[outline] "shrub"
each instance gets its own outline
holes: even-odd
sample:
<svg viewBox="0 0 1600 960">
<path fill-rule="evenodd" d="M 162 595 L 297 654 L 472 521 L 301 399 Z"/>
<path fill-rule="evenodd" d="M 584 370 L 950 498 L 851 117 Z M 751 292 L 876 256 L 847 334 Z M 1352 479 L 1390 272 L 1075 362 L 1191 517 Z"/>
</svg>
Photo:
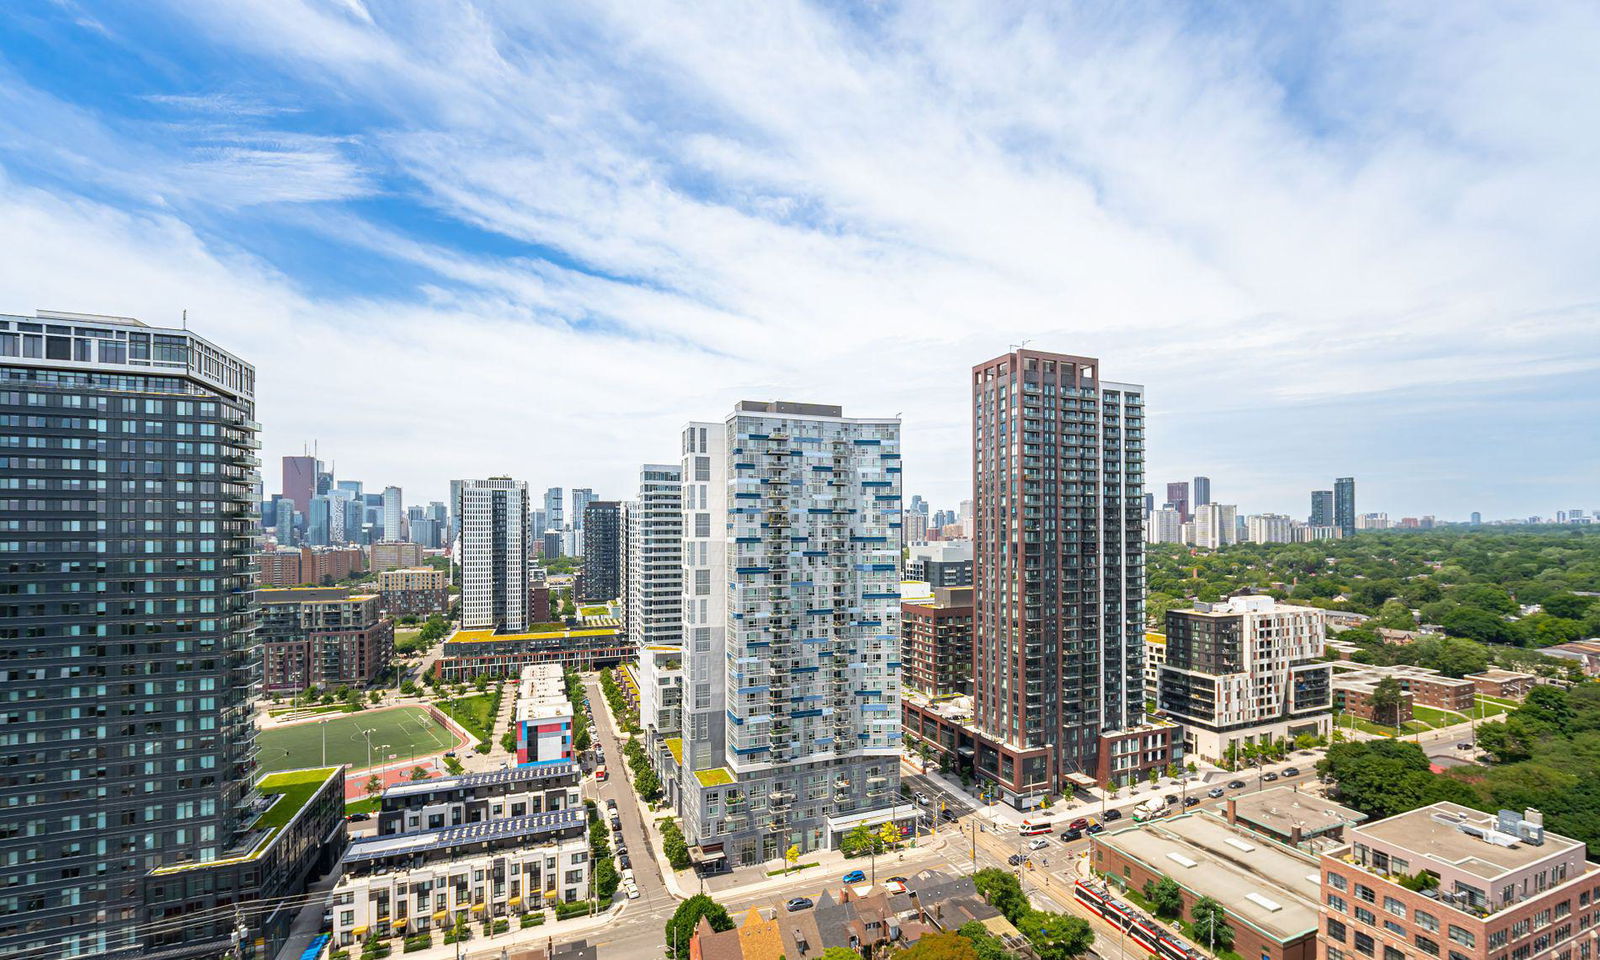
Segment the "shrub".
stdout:
<svg viewBox="0 0 1600 960">
<path fill-rule="evenodd" d="M 541 913 L 527 913 L 522 915 L 520 919 L 520 928 L 524 929 L 535 926 L 542 925 L 546 920 L 545 914 Z"/>
<path fill-rule="evenodd" d="M 404 938 L 403 953 L 408 953 L 430 948 L 433 944 L 432 935 L 427 933 L 423 933 Z"/>
<path fill-rule="evenodd" d="M 676 822 L 668 818 L 657 822 L 662 833 L 663 852 L 669 860 L 674 870 L 684 870 L 692 866 L 686 841 Z"/>
<path fill-rule="evenodd" d="M 481 754 L 488 754 L 492 748 L 488 741 L 483 741 L 475 745 L 475 751 Z"/>
<path fill-rule="evenodd" d="M 498 934 L 508 932 L 510 928 L 510 922 L 509 918 L 501 918 L 494 920 L 491 933 Z"/>
<path fill-rule="evenodd" d="M 581 900 L 579 901 L 557 903 L 554 908 L 558 920 L 568 919 L 573 917 L 589 915 L 593 907 L 592 901 Z"/>
</svg>

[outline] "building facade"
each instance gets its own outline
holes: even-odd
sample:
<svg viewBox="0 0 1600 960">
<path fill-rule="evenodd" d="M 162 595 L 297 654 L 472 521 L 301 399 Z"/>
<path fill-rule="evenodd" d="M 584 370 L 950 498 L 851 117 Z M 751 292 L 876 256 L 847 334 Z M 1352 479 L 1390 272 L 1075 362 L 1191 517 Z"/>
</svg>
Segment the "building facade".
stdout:
<svg viewBox="0 0 1600 960">
<path fill-rule="evenodd" d="M 1195 545 L 1203 548 L 1217 549 L 1236 542 L 1236 526 L 1237 508 L 1233 505 L 1210 503 L 1196 507 L 1194 515 L 1195 523 Z"/>
<path fill-rule="evenodd" d="M 278 587 L 329 585 L 366 569 L 365 557 L 359 548 L 342 548 L 314 549 L 309 546 L 296 549 L 280 549 L 257 555 L 254 559 L 259 569 L 256 579 L 260 585 Z"/>
<path fill-rule="evenodd" d="M 1195 476 L 1192 482 L 1192 499 L 1193 507 L 1197 508 L 1212 503 L 1211 492 L 1211 481 L 1209 477 L 1201 476 Z"/>
<path fill-rule="evenodd" d="M 1334 507 L 1333 522 L 1340 530 L 1342 537 L 1349 537 L 1354 535 L 1356 527 L 1355 481 L 1353 477 L 1343 477 L 1335 480 L 1333 509 Z"/>
<path fill-rule="evenodd" d="M 695 706 L 684 723 L 721 726 L 719 735 L 689 726 L 688 751 L 673 759 L 686 836 L 700 856 L 747 864 L 775 859 L 793 844 L 804 850 L 830 848 L 855 824 L 915 818 L 914 809 L 897 807 L 899 751 L 899 606 L 900 426 L 897 418 L 847 418 L 837 405 L 743 401 L 723 425 L 690 424 L 685 433 L 686 602 L 694 603 L 685 689 Z M 707 621 L 715 592 L 722 592 L 724 656 L 715 655 Z M 726 508 L 713 513 L 709 487 L 721 485 Z M 701 555 L 698 543 L 723 540 L 721 556 Z M 721 687 L 722 716 L 709 712 L 712 686 Z M 704 748 L 719 739 L 725 749 L 715 756 Z M 707 442 L 712 431 L 722 434 L 721 444 Z"/>
<path fill-rule="evenodd" d="M 584 598 L 602 601 L 617 600 L 622 594 L 621 572 L 624 559 L 625 542 L 622 537 L 621 505 L 615 501 L 591 500 L 585 505 L 583 519 Z"/>
<path fill-rule="evenodd" d="M 422 565 L 424 552 L 421 544 L 395 540 L 383 540 L 372 544 L 370 548 L 370 570 L 376 573 L 388 570 L 416 567 Z"/>
<path fill-rule="evenodd" d="M 0 789 L 8 828 L 0 833 L 0 954 L 44 958 L 143 953 L 152 941 L 146 883 L 154 870 L 239 856 L 261 811 L 250 696 L 260 677 L 254 598 L 259 471 L 254 368 L 190 330 L 148 326 L 134 319 L 41 311 L 36 317 L 0 315 L 0 582 L 19 589 L 0 600 L 0 688 L 7 692 L 0 746 L 8 764 Z M 186 956 L 227 944 L 232 915 L 159 930 L 160 943 Z"/>
<path fill-rule="evenodd" d="M 1143 714 L 1142 657 L 1144 575 L 1143 492 L 1144 410 L 1142 387 L 1103 381 L 1095 359 L 1020 349 L 973 368 L 975 707 L 977 724 L 1002 748 L 978 751 L 975 773 L 998 784 L 1007 800 L 1027 806 L 1097 769 L 1101 734 L 1138 725 Z"/>
<path fill-rule="evenodd" d="M 311 500 L 315 492 L 317 468 L 315 456 L 284 456 L 282 460 L 282 494 L 285 499 L 293 502 L 294 508 L 304 515 L 309 514 Z"/>
<path fill-rule="evenodd" d="M 1190 497 L 1189 484 L 1185 482 L 1168 482 L 1166 489 L 1166 497 L 1165 504 L 1178 512 L 1180 517 L 1180 522 L 1187 522 L 1191 516 L 1192 507 Z"/>
<path fill-rule="evenodd" d="M 1332 527 L 1334 522 L 1334 496 L 1332 490 L 1313 490 L 1311 494 L 1311 508 L 1307 523 L 1308 527 Z"/>
<path fill-rule="evenodd" d="M 377 583 L 381 607 L 385 615 L 393 619 L 403 616 L 415 616 L 425 618 L 431 614 L 448 612 L 449 606 L 449 574 L 444 570 L 423 566 L 384 571 L 378 574 Z"/>
<path fill-rule="evenodd" d="M 908 579 L 927 583 L 932 587 L 968 587 L 972 585 L 973 563 L 973 550 L 971 541 L 961 540 L 948 540 L 931 543 L 915 543 L 910 546 L 905 575 Z"/>
<path fill-rule="evenodd" d="M 518 633 L 528 629 L 530 560 L 527 537 L 529 502 L 527 483 L 502 476 L 485 480 L 463 480 L 458 512 L 462 519 L 461 542 L 462 583 L 461 588 L 461 629 Z"/>
<path fill-rule="evenodd" d="M 1584 843 L 1545 831 L 1540 812 L 1503 810 L 1496 816 L 1444 801 L 1347 830 L 1348 844 L 1321 854 L 1322 930 L 1319 960 L 1357 960 L 1362 957 L 1408 960 L 1447 956 L 1454 960 L 1593 960 L 1600 931 L 1600 866 L 1586 861 Z M 1399 881 L 1425 875 L 1433 886 L 1419 891 Z"/>
<path fill-rule="evenodd" d="M 1246 536 L 1249 542 L 1258 543 L 1286 543 L 1293 542 L 1294 534 L 1294 521 L 1286 515 L 1274 514 L 1249 515 L 1246 519 Z"/>
<path fill-rule="evenodd" d="M 906 687 L 932 697 L 972 694 L 973 592 L 971 586 L 961 587 L 936 587 L 929 602 L 902 602 L 901 607 L 901 652 L 902 676 Z"/>
<path fill-rule="evenodd" d="M 1293 738 L 1303 733 L 1324 736 L 1330 731 L 1331 699 L 1331 666 L 1321 661 L 1325 631 L 1322 611 L 1315 608 L 1282 605 L 1265 596 L 1234 597 L 1225 604 L 1197 603 L 1193 609 L 1167 612 L 1165 662 L 1159 673 L 1158 709 L 1184 727 L 1187 751 L 1215 761 L 1223 758 L 1229 746 Z"/>
<path fill-rule="evenodd" d="M 375 681 L 394 658 L 393 622 L 381 616 L 379 595 L 354 593 L 344 588 L 261 589 L 256 593 L 261 606 L 258 633 L 263 648 L 263 689 L 270 693 L 297 693 L 311 687 L 364 686 Z"/>
</svg>

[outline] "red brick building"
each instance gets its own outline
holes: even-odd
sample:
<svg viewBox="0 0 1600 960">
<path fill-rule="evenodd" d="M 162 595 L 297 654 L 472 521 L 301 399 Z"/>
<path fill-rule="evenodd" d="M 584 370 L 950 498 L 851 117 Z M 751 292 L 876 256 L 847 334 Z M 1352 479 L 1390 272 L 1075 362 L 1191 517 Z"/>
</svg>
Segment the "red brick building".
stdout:
<svg viewBox="0 0 1600 960">
<path fill-rule="evenodd" d="M 1323 932 L 1320 960 L 1431 960 L 1594 960 L 1600 911 L 1600 866 L 1586 861 L 1584 843 L 1544 831 L 1539 811 L 1502 811 L 1499 817 L 1451 803 L 1439 803 L 1348 830 L 1349 844 L 1321 854 Z M 1399 883 L 1401 877 L 1427 876 L 1435 886 L 1420 892 Z"/>
<path fill-rule="evenodd" d="M 901 648 L 902 678 L 907 687 L 932 696 L 971 694 L 972 690 L 972 626 L 973 622 L 972 587 L 935 587 L 931 601 L 901 603 Z"/>
<path fill-rule="evenodd" d="M 290 587 L 306 585 L 329 585 L 366 569 L 364 557 L 360 548 L 323 548 L 301 547 L 271 551 L 255 556 L 260 572 L 256 577 L 259 585 L 269 587 Z"/>
<path fill-rule="evenodd" d="M 1464 680 L 1472 683 L 1478 694 L 1519 701 L 1524 699 L 1537 681 L 1537 677 L 1531 674 L 1495 669 L 1490 669 L 1477 674 L 1467 675 Z"/>
</svg>

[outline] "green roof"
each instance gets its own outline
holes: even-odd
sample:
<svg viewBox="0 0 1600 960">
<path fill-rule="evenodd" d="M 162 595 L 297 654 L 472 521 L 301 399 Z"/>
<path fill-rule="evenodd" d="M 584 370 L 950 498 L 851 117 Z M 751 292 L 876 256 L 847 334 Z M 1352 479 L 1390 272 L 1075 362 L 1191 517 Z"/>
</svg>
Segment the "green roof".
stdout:
<svg viewBox="0 0 1600 960">
<path fill-rule="evenodd" d="M 668 738 L 665 742 L 675 761 L 681 766 L 683 755 L 683 742 L 681 738 Z"/>
<path fill-rule="evenodd" d="M 732 784 L 736 781 L 730 771 L 723 767 L 695 772 L 695 776 L 703 787 L 714 787 Z"/>
<path fill-rule="evenodd" d="M 248 861 L 257 857 L 269 847 L 282 828 L 288 825 L 326 783 L 341 771 L 338 767 L 284 771 L 267 775 L 257 783 L 258 792 L 264 795 L 278 795 L 278 799 L 257 818 L 251 829 L 262 831 L 261 836 L 250 851 L 240 855 L 220 860 L 174 864 L 158 868 L 152 873 L 165 874 Z"/>
</svg>

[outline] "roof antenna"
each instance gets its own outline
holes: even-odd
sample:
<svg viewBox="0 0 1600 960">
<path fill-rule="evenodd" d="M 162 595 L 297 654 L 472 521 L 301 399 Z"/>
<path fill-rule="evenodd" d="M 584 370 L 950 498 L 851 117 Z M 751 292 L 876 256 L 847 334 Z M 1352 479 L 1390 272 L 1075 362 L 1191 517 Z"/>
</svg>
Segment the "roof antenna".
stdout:
<svg viewBox="0 0 1600 960">
<path fill-rule="evenodd" d="M 186 308 L 182 310 L 182 329 L 187 330 L 187 312 Z"/>
</svg>

